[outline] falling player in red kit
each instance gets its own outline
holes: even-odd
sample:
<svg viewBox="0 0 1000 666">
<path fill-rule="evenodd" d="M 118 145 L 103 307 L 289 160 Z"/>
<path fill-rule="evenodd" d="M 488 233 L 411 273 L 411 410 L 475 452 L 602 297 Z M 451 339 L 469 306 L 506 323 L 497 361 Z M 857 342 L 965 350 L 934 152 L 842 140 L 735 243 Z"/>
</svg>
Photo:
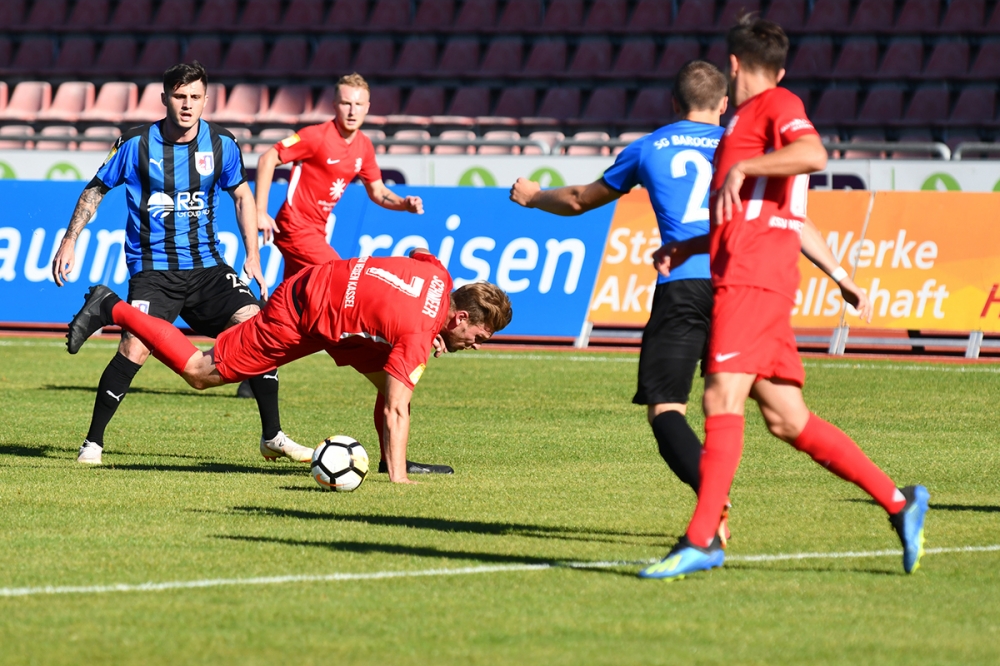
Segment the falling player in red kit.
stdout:
<svg viewBox="0 0 1000 666">
<path fill-rule="evenodd" d="M 783 76 L 789 41 L 781 28 L 773 23 L 744 15 L 727 36 L 730 65 L 731 95 L 737 107 L 715 153 L 710 207 L 711 228 L 708 236 L 666 244 L 653 257 L 661 274 L 683 263 L 689 256 L 709 251 L 715 296 L 709 337 L 704 399 L 706 438 L 700 464 L 701 481 L 697 505 L 685 534 L 666 558 L 640 572 L 641 577 L 674 580 L 693 572 L 721 566 L 725 558 L 716 534 L 743 448 L 745 400 L 750 396 L 757 402 L 770 432 L 808 455 L 835 474 L 867 491 L 886 511 L 903 544 L 903 568 L 908 574 L 918 567 L 923 548 L 923 527 L 929 496 L 923 485 L 899 489 L 844 432 L 810 412 L 803 399 L 804 372 L 789 319 L 800 278 L 797 264 L 806 212 L 808 173 L 825 168 L 827 154 L 798 97 L 777 85 Z"/>
<path fill-rule="evenodd" d="M 406 461 L 410 399 L 437 338 L 449 352 L 476 348 L 511 321 L 512 310 L 505 292 L 486 282 L 468 284 L 451 293 L 452 280 L 440 261 L 422 250 L 409 257 L 369 257 L 334 261 L 305 269 L 281 284 L 257 315 L 221 333 L 213 350 L 199 352 L 176 327 L 129 306 L 104 285 L 93 286 L 83 307 L 70 324 L 69 347 L 76 350 L 100 327 L 114 323 L 143 341 L 152 354 L 198 390 L 235 382 L 319 351 L 326 351 L 338 365 L 350 365 L 369 379 L 384 397 L 383 430 L 387 470 L 392 482 L 409 483 Z"/>
</svg>

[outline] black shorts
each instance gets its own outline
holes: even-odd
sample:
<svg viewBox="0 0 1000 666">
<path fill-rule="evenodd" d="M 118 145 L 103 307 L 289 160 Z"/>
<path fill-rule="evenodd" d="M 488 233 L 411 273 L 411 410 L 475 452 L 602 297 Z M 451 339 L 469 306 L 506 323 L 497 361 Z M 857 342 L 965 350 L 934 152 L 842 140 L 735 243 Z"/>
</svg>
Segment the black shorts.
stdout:
<svg viewBox="0 0 1000 666">
<path fill-rule="evenodd" d="M 656 286 L 650 318 L 643 332 L 638 374 L 638 387 L 632 403 L 645 405 L 665 403 L 687 403 L 691 389 L 695 368 L 705 358 L 713 301 L 713 289 L 710 279 L 689 279 L 663 283 Z"/>
<path fill-rule="evenodd" d="M 179 315 L 197 333 L 214 338 L 224 330 L 234 314 L 247 305 L 261 305 L 249 288 L 239 278 L 235 270 L 224 264 L 213 267 L 171 271 L 146 270 L 134 275 L 129 282 L 128 303 L 155 317 L 172 323 Z"/>
</svg>

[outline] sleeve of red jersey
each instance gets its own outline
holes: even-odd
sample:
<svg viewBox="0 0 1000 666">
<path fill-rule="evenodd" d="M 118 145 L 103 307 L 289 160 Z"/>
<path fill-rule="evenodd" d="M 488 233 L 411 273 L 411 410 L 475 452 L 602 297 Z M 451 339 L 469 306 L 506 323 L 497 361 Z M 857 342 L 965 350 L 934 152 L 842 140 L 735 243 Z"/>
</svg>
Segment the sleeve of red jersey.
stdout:
<svg viewBox="0 0 1000 666">
<path fill-rule="evenodd" d="M 403 383 L 412 390 L 420 379 L 426 368 L 426 364 L 432 348 L 433 338 L 425 331 L 404 336 L 394 344 L 384 368 L 385 372 Z"/>
<path fill-rule="evenodd" d="M 790 91 L 783 88 L 777 88 L 778 94 L 774 95 L 771 108 L 772 130 L 776 136 L 780 137 L 781 144 L 787 145 L 801 137 L 809 134 L 819 135 L 812 123 L 808 118 L 803 104 L 800 98 Z"/>
<path fill-rule="evenodd" d="M 359 138 L 363 137 L 365 144 L 365 150 L 362 159 L 362 164 L 359 176 L 363 183 L 367 184 L 382 180 L 381 170 L 376 161 L 375 151 L 370 139 L 366 136 L 359 133 Z"/>
<path fill-rule="evenodd" d="M 322 136 L 321 125 L 306 126 L 288 137 L 278 142 L 274 146 L 282 163 L 294 162 L 309 158 L 313 155 Z"/>
</svg>

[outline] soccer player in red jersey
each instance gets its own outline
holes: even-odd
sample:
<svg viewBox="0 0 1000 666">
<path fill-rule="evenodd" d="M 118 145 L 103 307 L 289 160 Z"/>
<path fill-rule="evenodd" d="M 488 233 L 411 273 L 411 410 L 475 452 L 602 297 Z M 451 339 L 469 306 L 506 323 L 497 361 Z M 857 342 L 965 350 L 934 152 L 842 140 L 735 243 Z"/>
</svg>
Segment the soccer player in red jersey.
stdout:
<svg viewBox="0 0 1000 666">
<path fill-rule="evenodd" d="M 359 177 L 373 202 L 387 209 L 423 214 L 423 205 L 419 196 L 398 197 L 383 183 L 371 140 L 360 131 L 369 109 L 370 92 L 368 83 L 356 73 L 338 79 L 335 117 L 327 122 L 306 127 L 276 144 L 260 157 L 257 168 L 255 196 L 258 214 L 258 224 L 268 242 L 272 238 L 284 257 L 284 279 L 288 279 L 304 267 L 328 262 L 339 257 L 326 239 L 326 224 L 331 211 L 355 177 Z M 286 199 L 275 220 L 267 213 L 269 193 L 275 166 L 290 162 L 294 163 Z"/>
<path fill-rule="evenodd" d="M 505 292 L 485 281 L 466 285 L 451 293 L 452 281 L 445 267 L 426 251 L 416 251 L 409 257 L 369 257 L 334 261 L 305 269 L 280 285 L 258 314 L 220 334 L 213 349 L 202 353 L 173 325 L 145 314 L 122 301 L 105 285 L 92 287 L 84 306 L 70 324 L 69 340 L 78 347 L 99 327 L 113 323 L 141 339 L 152 354 L 198 390 L 238 381 L 319 351 L 326 351 L 338 365 L 350 365 L 369 379 L 384 398 L 384 433 L 387 470 L 392 482 L 409 483 L 406 460 L 412 392 L 422 375 L 435 340 L 439 338 L 448 352 L 476 348 L 511 321 L 512 309 Z"/>
<path fill-rule="evenodd" d="M 807 454 L 830 471 L 862 488 L 885 509 L 903 544 L 903 568 L 908 574 L 917 568 L 923 551 L 923 527 L 929 496 L 923 485 L 899 489 L 844 432 L 810 412 L 802 397 L 804 372 L 789 319 L 800 278 L 797 263 L 805 223 L 808 173 L 824 168 L 828 156 L 798 97 L 777 85 L 783 76 L 789 42 L 781 27 L 771 22 L 744 15 L 727 36 L 730 65 L 731 95 L 737 106 L 715 154 L 710 209 L 710 235 L 664 245 L 653 257 L 662 274 L 683 263 L 690 255 L 709 251 L 715 297 L 709 339 L 704 399 L 706 439 L 700 465 L 701 480 L 696 508 L 685 535 L 664 559 L 640 572 L 641 577 L 674 580 L 693 572 L 721 566 L 725 557 L 716 533 L 742 452 L 746 397 L 756 400 L 770 432 Z"/>
</svg>

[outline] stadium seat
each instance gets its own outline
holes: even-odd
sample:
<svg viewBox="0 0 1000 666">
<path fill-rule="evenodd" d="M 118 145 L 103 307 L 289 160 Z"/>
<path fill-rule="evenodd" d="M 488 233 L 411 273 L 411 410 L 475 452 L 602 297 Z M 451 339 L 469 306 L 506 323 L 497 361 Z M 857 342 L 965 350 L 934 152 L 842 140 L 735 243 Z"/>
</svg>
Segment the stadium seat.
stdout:
<svg viewBox="0 0 1000 666">
<path fill-rule="evenodd" d="M 131 82 L 109 82 L 102 85 L 93 105 L 80 114 L 80 121 L 94 121 L 110 123 L 121 123 L 128 112 L 136 107 L 138 95 L 138 88 L 136 84 Z"/>
<path fill-rule="evenodd" d="M 90 69 L 95 59 L 96 47 L 93 38 L 86 36 L 70 36 L 63 40 L 53 66 L 48 70 L 54 74 L 64 74 L 83 73 Z"/>
<path fill-rule="evenodd" d="M 162 82 L 155 82 L 145 86 L 138 102 L 134 108 L 123 115 L 126 123 L 143 123 L 152 122 L 165 116 L 165 108 L 162 102 L 163 87 Z"/>
<path fill-rule="evenodd" d="M 277 142 L 281 141 L 294 133 L 293 128 L 272 128 L 261 130 L 255 139 L 266 141 L 261 143 L 257 143 L 252 147 L 252 152 L 257 153 L 262 153 L 266 152 L 274 146 Z"/>
<path fill-rule="evenodd" d="M 383 140 L 387 137 L 384 131 L 377 129 L 363 128 L 361 132 L 374 142 Z M 375 145 L 374 147 L 376 154 L 384 154 L 387 148 L 383 145 Z"/>
<path fill-rule="evenodd" d="M 527 87 L 514 87 L 501 90 L 494 113 L 497 116 L 518 119 L 518 118 L 535 116 L 536 104 L 536 89 Z"/>
<path fill-rule="evenodd" d="M 195 0 L 171 0 L 171 2 L 164 2 L 159 6 L 152 23 L 162 30 L 186 28 L 195 22 Z"/>
<path fill-rule="evenodd" d="M 368 24 L 369 29 L 376 30 L 399 29 L 408 27 L 410 23 L 410 0 L 376 0 Z"/>
<path fill-rule="evenodd" d="M 25 8 L 26 0 L 6 0 L 0 3 L 0 26 L 7 28 L 20 26 L 25 18 Z"/>
<path fill-rule="evenodd" d="M 950 94 L 946 85 L 931 85 L 921 87 L 916 90 L 904 115 L 903 122 L 909 125 L 922 125 L 939 124 L 949 117 L 950 105 Z"/>
<path fill-rule="evenodd" d="M 263 66 L 262 72 L 267 75 L 279 77 L 295 76 L 302 73 L 306 68 L 308 60 L 308 41 L 303 37 L 284 37 L 276 40 Z"/>
<path fill-rule="evenodd" d="M 430 154 L 430 147 L 425 145 L 421 146 L 417 145 L 390 145 L 387 152 L 391 154 Z M 400 130 L 395 133 L 393 139 L 423 140 L 427 140 L 431 138 L 430 133 L 425 130 L 410 129 L 406 130 Z"/>
<path fill-rule="evenodd" d="M 260 72 L 264 64 L 264 45 L 263 38 L 255 36 L 249 37 L 237 37 L 231 43 L 220 68 L 224 75 L 234 76 L 251 76 Z"/>
<path fill-rule="evenodd" d="M 818 126 L 835 126 L 845 122 L 853 121 L 856 116 L 858 91 L 856 87 L 830 87 L 823 91 L 811 115 L 811 120 Z"/>
<path fill-rule="evenodd" d="M 584 26 L 587 30 L 604 32 L 610 29 L 619 29 L 625 27 L 627 18 L 627 0 L 595 0 L 590 9 L 585 21 Z"/>
<path fill-rule="evenodd" d="M 57 121 L 76 122 L 84 111 L 93 106 L 95 97 L 95 86 L 92 82 L 73 81 L 62 83 L 58 88 L 50 106 L 37 114 L 37 121 Z"/>
<path fill-rule="evenodd" d="M 919 76 L 923 61 L 923 46 L 920 39 L 897 39 L 889 44 L 878 70 L 878 76 L 885 78 L 894 78 L 914 77 Z"/>
<path fill-rule="evenodd" d="M 283 16 L 280 24 L 282 28 L 293 30 L 307 28 L 312 28 L 323 24 L 324 12 L 324 0 L 291 0 Z"/>
<path fill-rule="evenodd" d="M 474 30 L 488 30 L 495 29 L 497 4 L 496 0 L 465 0 L 460 8 L 454 24 L 454 29 L 465 31 Z"/>
<path fill-rule="evenodd" d="M 417 9 L 412 25 L 416 31 L 436 31 L 451 28 L 455 10 L 455 0 L 422 0 Z"/>
<path fill-rule="evenodd" d="M 7 69 L 10 63 L 13 49 L 12 46 L 11 41 L 8 37 L 0 36 L 0 70 L 4 70 Z"/>
<path fill-rule="evenodd" d="M 688 61 L 699 58 L 701 50 L 701 46 L 697 39 L 691 38 L 669 39 L 656 69 L 656 74 L 665 77 L 674 77 L 682 66 Z"/>
<path fill-rule="evenodd" d="M 682 0 L 673 21 L 673 27 L 678 30 L 697 30 L 707 28 L 715 25 L 715 0 Z"/>
<path fill-rule="evenodd" d="M 981 28 L 984 24 L 985 18 L 985 0 L 950 0 L 940 27 L 946 31 L 961 31 Z"/>
<path fill-rule="evenodd" d="M 24 22 L 26 26 L 35 28 L 48 29 L 62 25 L 66 19 L 67 13 L 67 0 L 34 0 Z"/>
<path fill-rule="evenodd" d="M 959 95 L 949 119 L 949 124 L 962 125 L 974 125 L 988 123 L 993 120 L 996 108 L 996 101 L 997 91 L 994 85 L 985 86 L 981 85 L 965 87 Z"/>
<path fill-rule="evenodd" d="M 490 89 L 482 86 L 463 86 L 456 90 L 448 110 L 449 115 L 470 117 L 487 116 L 490 112 Z"/>
<path fill-rule="evenodd" d="M 648 135 L 648 133 L 640 131 L 638 132 L 631 131 L 633 132 L 623 132 L 616 138 L 619 140 L 630 144 Z M 616 155 L 625 147 L 623 146 L 612 149 L 612 153 Z"/>
<path fill-rule="evenodd" d="M 108 152 L 112 147 L 116 139 L 121 136 L 121 132 L 119 128 L 114 126 L 95 126 L 86 129 L 82 135 L 88 139 L 80 142 L 78 146 L 78 150 L 83 151 L 91 151 Z"/>
<path fill-rule="evenodd" d="M 670 29 L 671 11 L 671 3 L 660 0 L 639 0 L 634 9 L 627 25 L 628 30 L 636 32 L 664 32 Z"/>
<path fill-rule="evenodd" d="M 787 29 L 801 29 L 805 23 L 806 0 L 771 0 L 766 13 L 764 17 L 768 20 L 775 22 Z"/>
<path fill-rule="evenodd" d="M 893 3 L 885 0 L 861 0 L 850 23 L 851 31 L 856 32 L 862 32 L 885 31 L 892 28 L 894 17 L 894 10 Z"/>
<path fill-rule="evenodd" d="M 337 93 L 337 88 L 334 84 L 323 88 L 309 112 L 302 114 L 299 119 L 300 124 L 315 124 L 325 122 L 334 117 L 335 113 L 335 101 Z"/>
<path fill-rule="evenodd" d="M 268 90 L 266 86 L 254 84 L 240 83 L 233 86 L 228 93 L 224 106 L 211 114 L 214 122 L 225 124 L 251 124 L 259 114 L 268 111 Z"/>
<path fill-rule="evenodd" d="M 640 123 L 655 127 L 667 124 L 673 115 L 671 91 L 667 88 L 643 87 L 637 94 L 628 115 L 628 120 L 636 123 Z"/>
<path fill-rule="evenodd" d="M 69 16 L 67 23 L 75 28 L 91 28 L 103 25 L 108 22 L 109 10 L 109 0 L 77 0 Z"/>
<path fill-rule="evenodd" d="M 720 68 L 723 71 L 727 71 L 729 63 L 728 49 L 726 40 L 724 38 L 714 40 L 711 42 L 705 55 L 704 59 Z"/>
<path fill-rule="evenodd" d="M 565 135 L 561 132 L 555 131 L 536 131 L 530 133 L 527 138 L 531 139 L 541 141 L 549 145 L 550 149 L 560 142 L 565 139 Z M 543 153 L 540 148 L 533 146 L 526 146 L 522 148 L 522 154 L 527 155 L 539 155 Z"/>
<path fill-rule="evenodd" d="M 655 57 L 656 47 L 654 41 L 649 38 L 634 38 L 624 42 L 612 70 L 615 75 L 633 76 L 637 74 L 652 72 L 655 66 Z"/>
<path fill-rule="evenodd" d="M 803 105 L 807 112 L 807 116 L 810 109 L 811 96 L 811 91 L 809 87 L 805 86 L 788 85 L 784 80 L 782 83 L 782 87 L 786 87 L 789 91 L 796 95 L 802 101 Z"/>
<path fill-rule="evenodd" d="M 522 52 L 522 39 L 518 37 L 501 37 L 493 40 L 487 49 L 480 66 L 480 72 L 492 74 L 511 74 L 521 71 Z"/>
<path fill-rule="evenodd" d="M 514 32 L 537 27 L 541 24 L 542 14 L 542 0 L 509 0 L 497 24 L 497 29 Z"/>
<path fill-rule="evenodd" d="M 409 75 L 426 73 L 434 69 L 437 59 L 437 46 L 436 39 L 432 37 L 413 37 L 405 41 L 400 51 L 395 68 L 395 75 Z"/>
<path fill-rule="evenodd" d="M 936 44 L 924 71 L 924 77 L 942 78 L 964 77 L 969 67 L 969 43 L 964 40 L 947 40 L 940 41 Z"/>
<path fill-rule="evenodd" d="M 878 59 L 878 44 L 875 38 L 862 37 L 846 40 L 843 46 L 839 57 L 833 70 L 833 76 L 840 77 L 852 78 L 860 76 L 868 76 L 877 71 Z"/>
<path fill-rule="evenodd" d="M 400 113 L 400 100 L 401 96 L 400 89 L 395 86 L 378 86 L 372 88 L 370 98 L 371 102 L 369 112 L 371 115 L 384 116 L 392 115 Z"/>
<path fill-rule="evenodd" d="M 897 139 L 901 142 L 932 142 L 934 139 L 930 129 L 908 129 L 902 131 Z M 932 150 L 929 150 L 925 153 L 906 151 L 908 152 L 894 151 L 889 155 L 894 159 L 933 159 L 936 153 Z"/>
<path fill-rule="evenodd" d="M 888 84 L 879 86 L 873 86 L 870 90 L 862 105 L 856 120 L 861 124 L 878 125 L 894 122 L 901 118 L 903 109 L 904 90 L 902 86 L 894 84 Z"/>
<path fill-rule="evenodd" d="M 503 155 L 519 155 L 522 149 L 518 146 L 491 145 L 493 146 L 480 146 L 478 150 L 478 154 Z M 486 140 L 509 141 L 515 141 L 521 138 L 519 132 L 508 130 L 492 130 L 484 133 L 482 138 Z"/>
<path fill-rule="evenodd" d="M 196 23 L 201 29 L 210 30 L 222 30 L 234 27 L 237 22 L 237 0 L 204 0 L 201 9 L 197 16 Z"/>
<path fill-rule="evenodd" d="M 584 5 L 583 0 L 551 0 L 547 5 L 542 23 L 543 29 L 557 32 L 580 28 L 583 24 Z"/>
<path fill-rule="evenodd" d="M 164 71 L 173 65 L 179 62 L 179 47 L 176 39 L 172 37 L 153 37 L 147 40 L 138 61 L 137 66 L 133 69 L 134 73 L 153 76 Z"/>
<path fill-rule="evenodd" d="M 296 124 L 301 116 L 308 113 L 312 110 L 312 96 L 310 87 L 306 85 L 284 85 L 279 87 L 267 110 L 256 115 L 256 123 L 273 123 Z"/>
<path fill-rule="evenodd" d="M 906 0 L 900 12 L 895 25 L 896 30 L 907 32 L 920 32 L 937 30 L 939 24 L 940 8 L 940 0 Z"/>
<path fill-rule="evenodd" d="M 224 85 L 220 83 L 209 83 L 206 93 L 206 102 L 203 114 L 203 118 L 207 120 L 212 120 L 212 115 L 217 111 L 225 107 L 226 103 L 226 90 Z M 160 117 L 164 116 L 164 111 L 161 104 Z"/>
<path fill-rule="evenodd" d="M 579 116 L 581 92 L 579 88 L 571 87 L 550 87 L 542 99 L 538 112 L 538 118 L 551 118 L 562 121 Z"/>
<path fill-rule="evenodd" d="M 727 0 L 720 14 L 717 25 L 720 30 L 727 30 L 736 24 L 738 17 L 745 12 L 754 12 L 760 16 L 760 0 Z"/>
<path fill-rule="evenodd" d="M 475 132 L 468 130 L 446 130 L 439 134 L 438 138 L 445 140 L 474 140 L 477 138 Z M 435 154 L 475 154 L 476 150 L 475 146 L 456 146 L 435 146 L 432 151 Z"/>
<path fill-rule="evenodd" d="M 6 107 L 0 114 L 0 120 L 10 120 L 31 122 L 35 120 L 38 114 L 47 109 L 51 103 L 52 97 L 51 83 L 39 81 L 24 81 L 16 85 Z"/>
<path fill-rule="evenodd" d="M 8 84 L 4 81 L 0 81 L 0 113 L 6 108 L 8 101 Z"/>
<path fill-rule="evenodd" d="M 76 141 L 44 140 L 37 140 L 34 146 L 34 150 L 76 150 L 78 145 Z M 71 125 L 57 125 L 43 128 L 39 134 L 42 137 L 76 137 L 78 133 L 76 127 Z"/>
<path fill-rule="evenodd" d="M 578 156 L 583 155 L 610 155 L 610 148 L 605 146 L 588 146 L 579 145 L 575 146 L 567 146 L 565 150 L 565 154 Z M 573 139 L 588 141 L 610 141 L 610 136 L 607 132 L 587 131 L 575 133 Z"/>
<path fill-rule="evenodd" d="M 110 25 L 117 29 L 128 30 L 152 25 L 152 0 L 128 0 L 119 2 L 111 18 Z"/>
<path fill-rule="evenodd" d="M 403 115 L 414 116 L 431 116 L 444 114 L 445 108 L 445 90 L 439 86 L 426 86 L 413 89 L 407 99 L 402 111 Z"/>
<path fill-rule="evenodd" d="M 787 68 L 789 77 L 798 78 L 827 77 L 832 68 L 833 42 L 829 37 L 812 37 L 802 39 L 795 54 Z"/>
<path fill-rule="evenodd" d="M 524 74 L 541 76 L 545 75 L 560 74 L 566 69 L 566 61 L 567 49 L 565 40 L 558 38 L 544 39 L 536 41 L 529 54 L 523 70 Z"/>
<path fill-rule="evenodd" d="M 806 28 L 811 31 L 820 32 L 831 30 L 844 30 L 849 25 L 850 11 L 850 0 L 815 0 L 810 14 L 806 23 Z"/>
<path fill-rule="evenodd" d="M 50 68 L 54 60 L 54 41 L 47 37 L 29 37 L 22 40 L 9 68 L 14 72 L 42 72 Z"/>
<path fill-rule="evenodd" d="M 600 37 L 582 39 L 571 62 L 568 70 L 571 74 L 589 76 L 606 73 L 611 70 L 612 60 L 612 45 L 608 39 Z"/>
<path fill-rule="evenodd" d="M 135 38 L 128 36 L 109 36 L 104 42 L 98 55 L 91 67 L 92 72 L 103 74 L 124 74 L 130 72 L 137 61 L 137 44 Z"/>
<path fill-rule="evenodd" d="M 471 37 L 451 38 L 444 46 L 437 68 L 438 72 L 444 74 L 460 74 L 474 71 L 479 63 L 479 43 L 477 38 Z"/>
<path fill-rule="evenodd" d="M 976 58 L 969 71 L 969 76 L 975 78 L 980 78 L 993 79 L 1000 78 L 1000 40 L 983 40 Z"/>
<path fill-rule="evenodd" d="M 239 18 L 239 28 L 251 30 L 266 30 L 278 25 L 281 13 L 280 0 L 248 0 Z"/>
<path fill-rule="evenodd" d="M 595 122 L 612 123 L 624 119 L 626 111 L 626 90 L 621 87 L 602 87 L 594 89 L 578 121 L 584 123 Z"/>
<path fill-rule="evenodd" d="M 340 37 L 328 37 L 320 40 L 317 45 L 311 61 L 308 66 L 304 69 L 304 73 L 315 78 L 330 78 L 339 76 L 349 70 L 351 62 L 351 45 L 348 39 Z"/>
<path fill-rule="evenodd" d="M 881 142 L 885 141 L 885 134 L 880 130 L 869 130 L 871 129 L 853 133 L 848 143 L 853 144 L 861 142 Z M 841 157 L 845 159 L 880 159 L 885 158 L 885 152 L 852 150 L 846 150 L 841 153 Z"/>
<path fill-rule="evenodd" d="M 994 35 L 1000 33 L 1000 4 L 994 6 L 992 13 L 985 26 L 985 29 L 988 34 Z"/>
<path fill-rule="evenodd" d="M 29 150 L 34 148 L 34 142 L 29 138 L 35 135 L 34 128 L 29 125 L 5 125 L 0 127 L 0 150 Z"/>
<path fill-rule="evenodd" d="M 253 149 L 246 141 L 252 138 L 252 134 L 250 129 L 242 127 L 229 127 L 224 128 L 231 133 L 240 145 L 241 152 L 246 153 L 250 153 Z"/>
<path fill-rule="evenodd" d="M 394 47 L 393 40 L 388 38 L 369 38 L 362 42 L 355 57 L 354 69 L 364 76 L 377 76 L 391 74 L 394 60 Z"/>
<path fill-rule="evenodd" d="M 220 66 L 222 61 L 222 44 L 218 37 L 214 36 L 205 36 L 201 37 L 194 37 L 188 40 L 188 44 L 183 56 L 183 61 L 189 63 L 197 60 L 211 72 Z"/>
<path fill-rule="evenodd" d="M 368 0 L 335 0 L 326 17 L 324 28 L 341 29 L 356 29 L 367 22 L 368 8 Z"/>
</svg>

